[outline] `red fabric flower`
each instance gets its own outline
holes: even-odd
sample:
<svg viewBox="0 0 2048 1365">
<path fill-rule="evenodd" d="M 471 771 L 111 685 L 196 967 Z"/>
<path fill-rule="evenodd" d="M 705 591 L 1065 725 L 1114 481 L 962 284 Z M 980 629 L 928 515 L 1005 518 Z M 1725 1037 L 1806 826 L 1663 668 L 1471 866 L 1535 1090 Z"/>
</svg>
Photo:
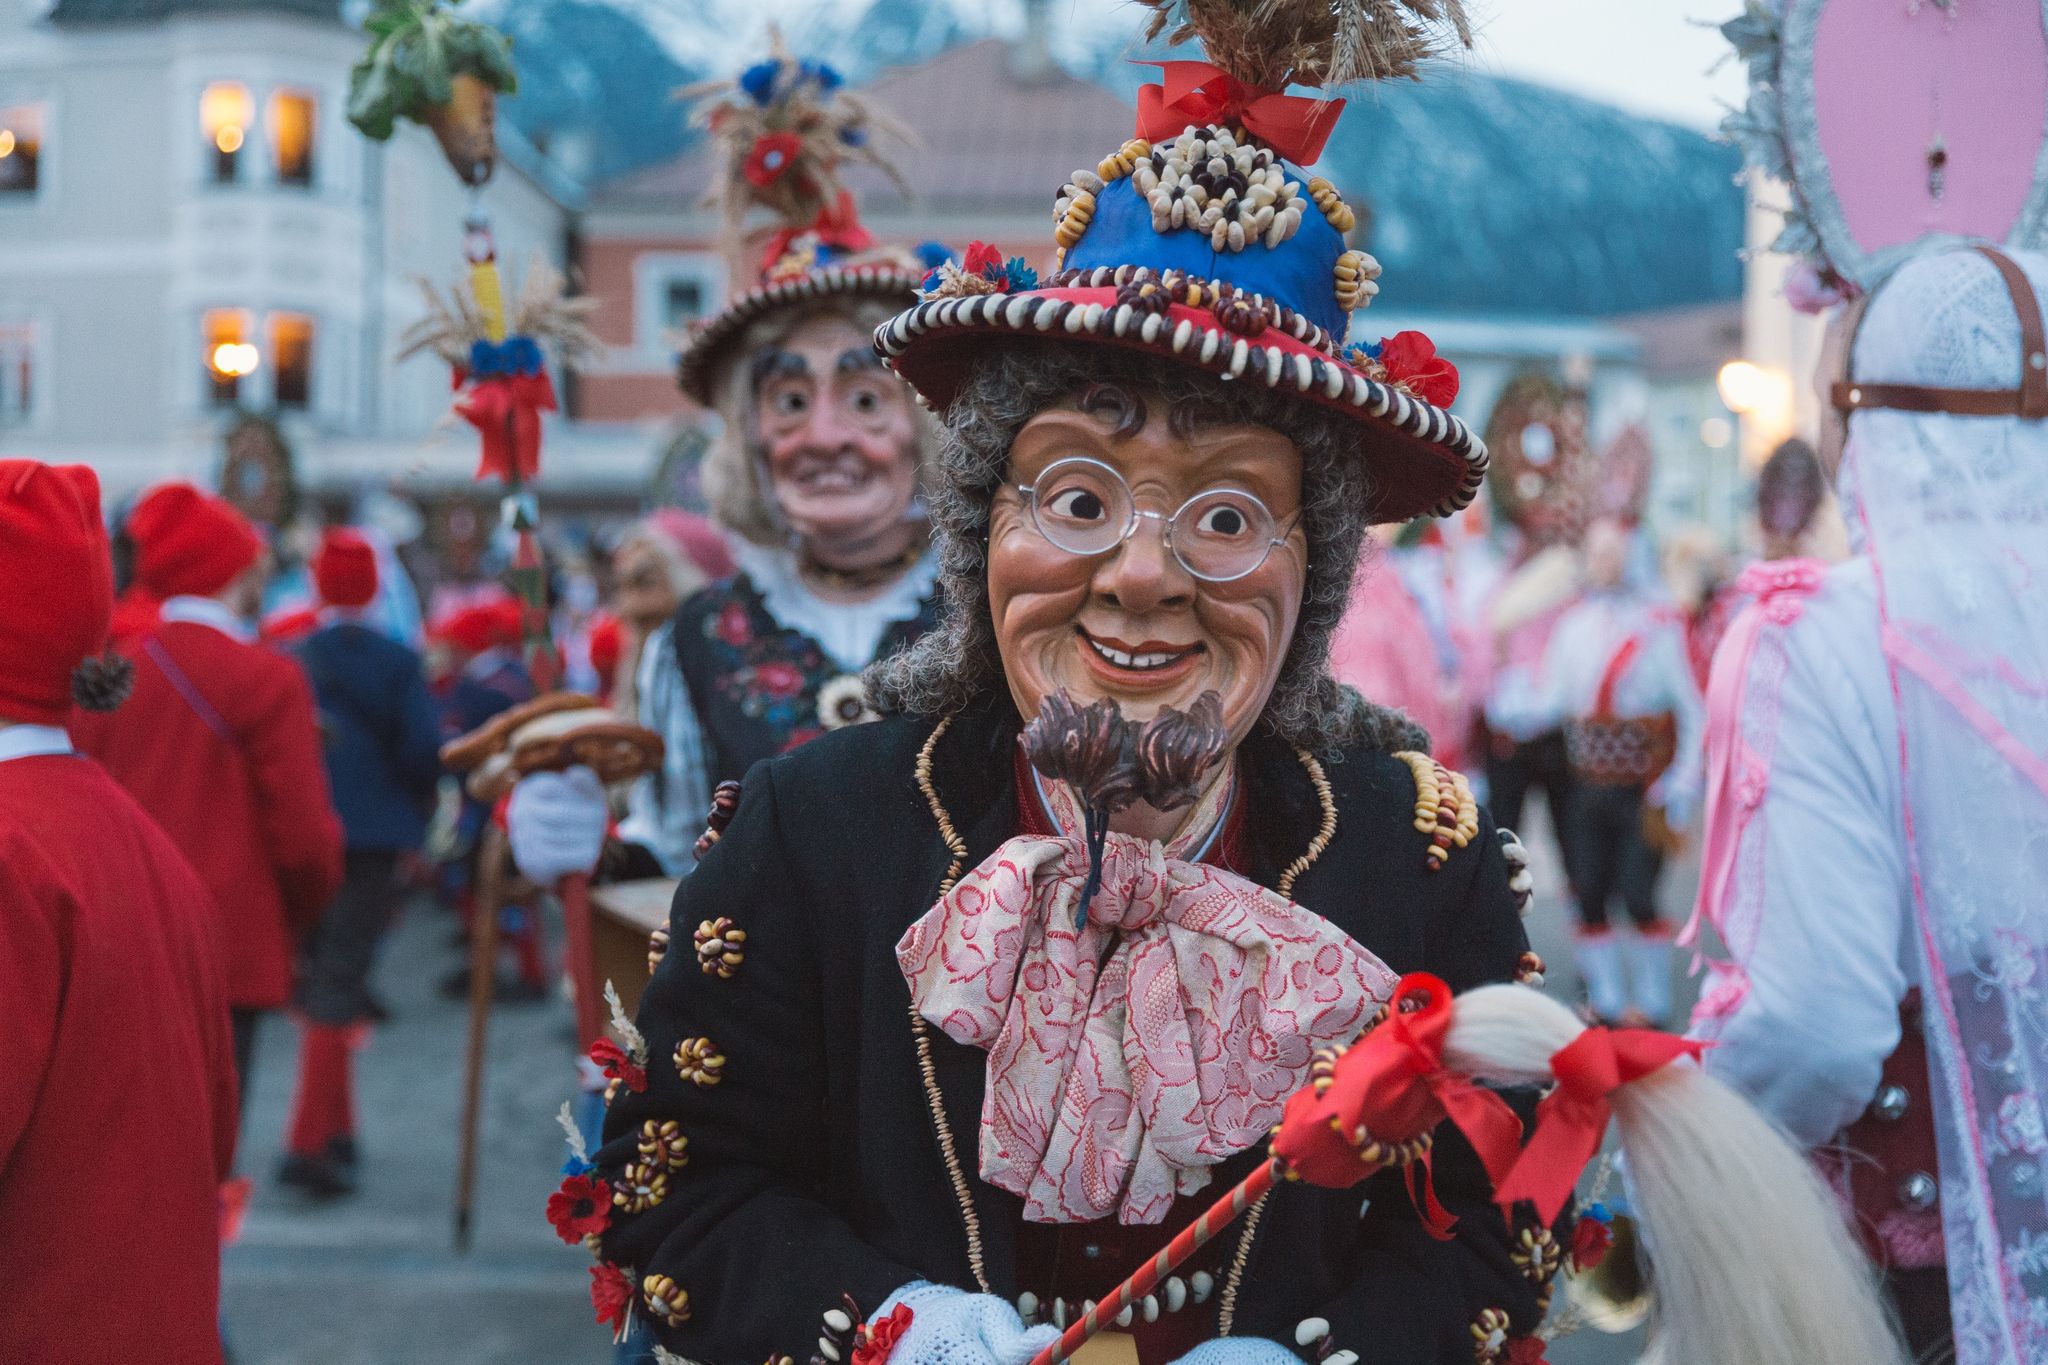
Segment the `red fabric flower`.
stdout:
<svg viewBox="0 0 2048 1365">
<path fill-rule="evenodd" d="M 765 134 L 756 139 L 743 166 L 743 175 L 756 188 L 765 188 L 775 183 L 794 167 L 801 147 L 801 140 L 797 134 L 789 132 Z"/>
<path fill-rule="evenodd" d="M 853 1353 L 851 1365 L 883 1365 L 913 1321 L 914 1312 L 907 1304 L 899 1304 L 889 1315 L 861 1329 L 861 1338 Z"/>
<path fill-rule="evenodd" d="M 587 1236 L 604 1232 L 608 1225 L 613 1192 L 608 1183 L 592 1175 L 574 1175 L 565 1179 L 561 1187 L 549 1197 L 546 1208 L 547 1216 L 561 1240 L 570 1245 L 577 1244 Z"/>
<path fill-rule="evenodd" d="M 1382 341 L 1379 359 L 1385 368 L 1388 381 L 1439 407 L 1449 407 L 1459 391 L 1459 376 L 1456 367 L 1438 355 L 1432 342 L 1421 332 L 1408 329 Z"/>
<path fill-rule="evenodd" d="M 589 1056 L 608 1078 L 623 1082 L 630 1091 L 637 1093 L 647 1090 L 646 1072 L 619 1045 L 609 1038 L 601 1038 L 591 1045 Z"/>
<path fill-rule="evenodd" d="M 628 1311 L 635 1297 L 634 1285 L 621 1269 L 609 1263 L 601 1263 L 590 1268 L 592 1302 L 598 1324 L 612 1328 L 616 1334 L 624 1331 Z"/>
<path fill-rule="evenodd" d="M 746 612 L 738 603 L 728 603 L 721 611 L 717 619 L 715 630 L 718 638 L 727 645 L 736 648 L 742 647 L 750 641 L 751 633 Z"/>
<path fill-rule="evenodd" d="M 815 726 L 799 727 L 793 732 L 778 752 L 787 753 L 820 736 L 826 732 L 821 727 Z"/>
<path fill-rule="evenodd" d="M 1545 1340 L 1535 1336 L 1510 1338 L 1501 1359 L 1504 1365 L 1548 1365 Z"/>
<path fill-rule="evenodd" d="M 804 683 L 804 676 L 801 670 L 790 664 L 777 661 L 762 663 L 755 671 L 755 681 L 762 691 L 771 697 L 780 698 L 792 696 L 802 690 Z"/>
<path fill-rule="evenodd" d="M 1599 1266 L 1605 1259 L 1612 1245 L 1613 1236 L 1610 1224 L 1589 1216 L 1581 1216 L 1575 1225 L 1570 1252 L 1573 1263 L 1580 1272 L 1589 1271 Z"/>
<path fill-rule="evenodd" d="M 986 276 L 1000 280 L 1006 278 L 1005 261 L 999 249 L 987 243 L 977 241 L 970 244 L 966 250 L 961 268 L 969 275 Z"/>
</svg>

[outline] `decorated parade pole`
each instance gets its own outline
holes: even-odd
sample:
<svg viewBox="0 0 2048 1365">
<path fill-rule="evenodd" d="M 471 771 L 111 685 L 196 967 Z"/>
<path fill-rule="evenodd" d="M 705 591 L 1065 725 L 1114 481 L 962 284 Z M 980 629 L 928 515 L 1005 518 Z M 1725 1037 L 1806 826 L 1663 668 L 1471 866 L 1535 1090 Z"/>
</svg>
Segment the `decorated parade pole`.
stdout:
<svg viewBox="0 0 2048 1365">
<path fill-rule="evenodd" d="M 496 98 L 518 89 L 509 40 L 490 25 L 457 16 L 458 0 L 381 0 L 364 22 L 370 45 L 351 73 L 349 119 L 367 138 L 387 141 L 402 119 L 430 128 L 454 172 L 470 191 L 462 245 L 467 275 L 444 296 L 422 280 L 427 316 L 405 332 L 397 360 L 430 350 L 450 365 L 455 413 L 475 428 L 482 447 L 475 478 L 502 482 L 501 520 L 514 539 L 508 583 L 519 604 L 523 657 L 537 691 L 547 697 L 558 686 L 561 669 L 549 628 L 546 570 L 539 541 L 540 513 L 532 482 L 538 475 L 543 413 L 557 408 L 542 343 L 551 343 L 559 359 L 572 363 L 597 347 L 582 321 L 592 304 L 566 298 L 563 277 L 538 257 L 528 266 L 518 298 L 510 309 L 483 192 L 496 168 Z M 495 970 L 498 920 L 514 878 L 506 842 L 491 824 L 483 841 L 478 920 L 472 938 L 470 1011 L 454 1234 L 457 1250 L 468 1249 L 485 1049 Z M 603 1030 L 596 996 L 588 876 L 570 875 L 556 889 L 565 912 L 567 967 L 575 983 L 578 1043 L 586 1048 Z"/>
<path fill-rule="evenodd" d="M 1029 1365 L 1059 1365 L 1080 1350 L 1094 1335 L 1114 1323 L 1127 1308 L 1152 1293 L 1169 1274 L 1266 1196 L 1286 1172 L 1282 1161 L 1271 1157 L 1174 1237 L 1170 1243 L 1066 1329 L 1060 1338 L 1035 1355 Z"/>
</svg>

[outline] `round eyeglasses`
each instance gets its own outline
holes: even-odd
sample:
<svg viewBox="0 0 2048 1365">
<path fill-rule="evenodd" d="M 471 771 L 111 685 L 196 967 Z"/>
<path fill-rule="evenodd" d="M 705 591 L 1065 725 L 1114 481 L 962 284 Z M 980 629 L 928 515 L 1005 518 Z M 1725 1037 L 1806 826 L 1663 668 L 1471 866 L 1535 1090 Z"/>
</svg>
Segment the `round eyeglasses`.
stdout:
<svg viewBox="0 0 2048 1365">
<path fill-rule="evenodd" d="M 1059 459 L 1042 471 L 1032 485 L 1018 485 L 1037 531 L 1054 546 L 1076 556 L 1096 556 L 1115 550 L 1134 535 L 1141 519 L 1161 521 L 1166 546 L 1189 575 L 1208 582 L 1228 582 L 1248 576 L 1262 566 L 1274 546 L 1283 544 L 1296 518 L 1282 526 L 1257 496 L 1228 486 L 1205 490 L 1188 499 L 1171 516 L 1138 508 L 1128 484 L 1113 467 L 1092 458 L 1076 456 Z"/>
</svg>

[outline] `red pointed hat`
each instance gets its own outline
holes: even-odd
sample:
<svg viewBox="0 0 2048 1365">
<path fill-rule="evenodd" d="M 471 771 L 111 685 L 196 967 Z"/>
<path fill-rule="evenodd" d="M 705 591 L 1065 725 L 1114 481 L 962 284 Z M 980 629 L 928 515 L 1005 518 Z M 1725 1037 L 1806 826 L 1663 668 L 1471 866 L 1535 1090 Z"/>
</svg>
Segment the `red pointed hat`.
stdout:
<svg viewBox="0 0 2048 1365">
<path fill-rule="evenodd" d="M 99 652 L 106 637 L 113 604 L 112 568 L 107 534 L 101 518 L 99 483 L 92 469 L 81 466 L 52 466 L 29 460 L 0 460 L 0 720 L 37 724 L 63 724 L 73 704 L 72 679 L 79 662 Z"/>
<path fill-rule="evenodd" d="M 258 560 L 265 544 L 246 518 L 231 504 L 188 483 L 174 482 L 155 486 L 140 499 L 128 517 L 127 531 L 135 545 L 135 581 L 158 601 L 181 595 L 210 596 L 220 592 Z"/>
<path fill-rule="evenodd" d="M 312 566 L 316 588 L 323 604 L 344 608 L 357 608 L 367 605 L 375 596 L 379 585 L 375 549 L 361 533 L 350 527 L 329 528 L 324 534 Z"/>
<path fill-rule="evenodd" d="M 725 210 L 724 235 L 734 279 L 754 281 L 716 313 L 694 325 L 678 359 L 678 384 L 696 401 L 710 406 L 734 356 L 733 344 L 750 324 L 779 311 L 802 308 L 833 298 L 874 298 L 899 306 L 912 302 L 928 269 L 943 255 L 877 246 L 859 220 L 856 201 L 839 181 L 842 164 L 855 160 L 877 167 L 901 184 L 901 177 L 872 145 L 875 131 L 909 136 L 883 109 L 846 89 L 840 73 L 822 62 L 791 57 L 776 37 L 772 55 L 732 79 L 690 88 L 683 96 L 703 98 L 695 119 L 708 128 L 725 158 L 725 181 L 719 192 Z M 779 224 L 757 255 L 746 246 L 746 213 L 757 206 L 773 212 Z"/>
</svg>

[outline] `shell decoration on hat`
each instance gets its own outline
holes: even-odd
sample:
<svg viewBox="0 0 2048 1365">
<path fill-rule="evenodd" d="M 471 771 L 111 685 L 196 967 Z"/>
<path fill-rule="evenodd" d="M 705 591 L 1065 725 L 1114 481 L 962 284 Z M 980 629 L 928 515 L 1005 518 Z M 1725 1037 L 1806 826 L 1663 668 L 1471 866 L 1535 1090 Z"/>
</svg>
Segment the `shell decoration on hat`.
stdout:
<svg viewBox="0 0 2048 1365">
<path fill-rule="evenodd" d="M 822 62 L 794 57 L 771 27 L 771 55 L 729 79 L 685 87 L 677 96 L 698 102 L 691 119 L 709 132 L 723 160 L 722 170 L 706 201 L 722 206 L 724 248 L 734 280 L 753 281 L 716 313 L 693 325 L 679 352 L 678 379 L 685 392 L 708 405 L 734 339 L 751 323 L 775 311 L 829 296 L 865 296 L 894 301 L 914 298 L 919 282 L 944 250 L 879 248 L 860 222 L 854 196 L 841 184 L 841 169 L 850 162 L 874 166 L 908 192 L 899 171 L 875 146 L 877 133 L 911 144 L 915 137 L 887 111 L 847 89 L 839 72 Z M 758 251 L 749 244 L 748 215 L 759 208 L 771 213 L 778 225 Z"/>
<path fill-rule="evenodd" d="M 1136 134 L 1092 167 L 1079 168 L 1059 190 L 1053 210 L 1054 272 L 1045 278 L 981 245 L 927 275 L 919 302 L 877 329 L 876 347 L 929 405 L 943 410 L 957 395 L 979 353 L 1006 337 L 1043 337 L 1150 352 L 1228 380 L 1258 383 L 1334 410 L 1361 425 L 1360 449 L 1376 475 L 1376 521 L 1448 514 L 1470 503 L 1483 481 L 1488 455 L 1481 439 L 1446 409 L 1457 394 L 1457 372 L 1418 331 L 1359 345 L 1348 342 L 1349 320 L 1379 293 L 1382 268 L 1369 253 L 1348 244 L 1358 216 L 1332 183 L 1301 168 L 1317 161 L 1344 101 L 1284 93 L 1292 84 L 1330 89 L 1356 79 L 1413 77 L 1422 59 L 1471 41 L 1460 0 L 1141 0 L 1153 13 L 1147 37 L 1200 38 L 1210 60 L 1156 61 L 1162 79 L 1140 88 Z"/>
</svg>

